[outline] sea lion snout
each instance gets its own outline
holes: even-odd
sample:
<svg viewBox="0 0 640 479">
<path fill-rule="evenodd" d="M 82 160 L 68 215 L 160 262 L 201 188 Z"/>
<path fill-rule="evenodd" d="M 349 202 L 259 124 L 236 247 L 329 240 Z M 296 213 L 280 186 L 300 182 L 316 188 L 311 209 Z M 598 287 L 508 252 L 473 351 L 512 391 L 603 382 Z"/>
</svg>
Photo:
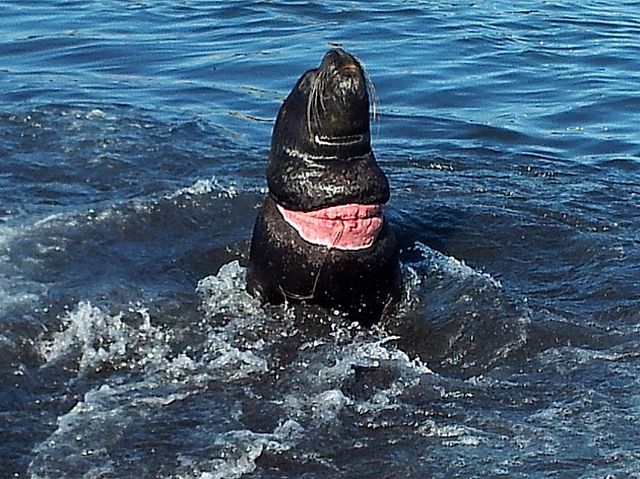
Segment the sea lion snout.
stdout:
<svg viewBox="0 0 640 479">
<path fill-rule="evenodd" d="M 347 98 L 351 95 L 368 102 L 368 98 L 367 81 L 362 67 L 360 63 L 355 57 L 340 49 L 333 49 L 326 53 L 320 66 L 320 71 L 328 71 L 334 84 L 332 88 L 326 90 L 342 101 L 353 101 L 353 98 Z"/>
<path fill-rule="evenodd" d="M 309 130 L 313 139 L 332 138 L 338 139 L 348 137 L 352 138 L 360 137 L 360 142 L 369 143 L 369 116 L 370 104 L 369 85 L 365 72 L 360 63 L 356 58 L 340 49 L 333 49 L 326 53 L 317 71 L 316 77 L 309 94 L 307 113 Z"/>
</svg>

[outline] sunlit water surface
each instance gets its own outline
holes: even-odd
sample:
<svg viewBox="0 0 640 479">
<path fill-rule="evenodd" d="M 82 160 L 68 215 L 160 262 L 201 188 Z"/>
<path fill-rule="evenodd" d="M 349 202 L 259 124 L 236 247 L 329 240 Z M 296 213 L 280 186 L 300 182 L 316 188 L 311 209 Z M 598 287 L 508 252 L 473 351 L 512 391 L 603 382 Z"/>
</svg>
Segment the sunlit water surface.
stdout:
<svg viewBox="0 0 640 479">
<path fill-rule="evenodd" d="M 0 477 L 59 478 L 169 478 L 173 479 L 377 477 L 446 478 L 640 478 L 640 338 L 640 135 L 639 2 L 433 2 L 63 1 L 0 1 L 0 437 Z M 368 331 L 348 323 L 337 312 L 302 306 L 263 307 L 243 291 L 246 259 L 253 221 L 265 190 L 264 173 L 275 112 L 300 73 L 318 64 L 326 48 L 342 46 L 362 59 L 376 88 L 379 115 L 373 127 L 373 146 L 394 191 L 386 213 L 403 246 L 404 298 L 391 322 Z"/>
</svg>

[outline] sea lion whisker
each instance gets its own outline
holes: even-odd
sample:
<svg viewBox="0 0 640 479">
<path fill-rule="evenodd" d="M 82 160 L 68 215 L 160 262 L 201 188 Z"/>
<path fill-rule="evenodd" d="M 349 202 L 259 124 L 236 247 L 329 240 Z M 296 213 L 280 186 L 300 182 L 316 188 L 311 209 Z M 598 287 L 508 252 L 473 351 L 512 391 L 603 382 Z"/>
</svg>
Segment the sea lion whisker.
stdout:
<svg viewBox="0 0 640 479">
<path fill-rule="evenodd" d="M 311 125 L 315 124 L 316 128 L 320 128 L 320 108 L 322 108 L 321 99 L 321 91 L 323 79 L 323 73 L 321 69 L 314 80 L 310 97 L 311 111 Z M 310 135 L 312 132 L 310 129 Z"/>
<path fill-rule="evenodd" d="M 315 94 L 316 83 L 315 80 L 312 83 L 309 94 L 306 106 L 306 115 L 307 129 L 310 135 L 312 134 L 312 125 L 311 127 L 312 117 L 313 101 Z"/>
<path fill-rule="evenodd" d="M 319 77 L 320 82 L 318 87 L 319 95 L 320 106 L 321 108 L 320 112 L 322 112 L 326 111 L 325 103 L 324 101 L 325 97 L 326 96 L 321 93 L 324 92 L 326 86 L 327 85 L 322 82 L 326 83 L 328 81 L 328 77 L 330 76 L 328 72 L 323 71 Z"/>
<path fill-rule="evenodd" d="M 311 90 L 309 102 L 311 106 L 311 117 L 309 123 L 309 131 L 310 135 L 314 135 L 311 126 L 314 122 L 319 131 L 322 127 L 321 122 L 321 114 L 326 110 L 324 102 L 324 97 L 322 93 L 326 82 L 326 72 L 321 70 L 315 79 Z"/>
<path fill-rule="evenodd" d="M 306 105 L 306 117 L 307 129 L 310 135 L 312 134 L 312 127 L 313 111 L 317 88 L 317 75 L 312 81 Z"/>
<path fill-rule="evenodd" d="M 372 81 L 366 70 L 363 69 L 363 71 L 367 92 L 369 96 L 370 106 L 371 111 L 370 114 L 372 120 L 378 122 L 379 122 L 380 118 L 379 107 L 379 100 L 378 96 L 376 92 L 375 86 Z"/>
</svg>

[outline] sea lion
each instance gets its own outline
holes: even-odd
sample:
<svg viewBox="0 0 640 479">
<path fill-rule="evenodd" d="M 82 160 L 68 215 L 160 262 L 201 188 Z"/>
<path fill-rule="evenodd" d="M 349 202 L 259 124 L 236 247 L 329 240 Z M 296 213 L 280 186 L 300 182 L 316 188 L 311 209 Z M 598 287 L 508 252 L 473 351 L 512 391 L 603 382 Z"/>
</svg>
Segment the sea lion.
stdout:
<svg viewBox="0 0 640 479">
<path fill-rule="evenodd" d="M 340 49 L 332 49 L 325 54 L 319 67 L 305 72 L 299 79 L 279 110 L 273 132 L 267 172 L 268 194 L 256 220 L 251 244 L 246 290 L 267 302 L 276 304 L 288 300 L 306 301 L 337 309 L 366 325 L 376 323 L 400 295 L 400 273 L 397 243 L 389 225 L 384 219 L 382 205 L 389 200 L 390 192 L 387 178 L 377 163 L 370 142 L 370 84 L 363 68 L 355 57 Z"/>
</svg>

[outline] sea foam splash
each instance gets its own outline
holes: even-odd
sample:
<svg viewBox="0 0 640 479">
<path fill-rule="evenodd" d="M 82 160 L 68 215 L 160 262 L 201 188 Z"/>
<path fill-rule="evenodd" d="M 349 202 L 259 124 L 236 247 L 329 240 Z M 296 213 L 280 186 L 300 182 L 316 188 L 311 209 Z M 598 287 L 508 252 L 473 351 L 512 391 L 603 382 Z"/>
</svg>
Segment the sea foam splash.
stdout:
<svg viewBox="0 0 640 479">
<path fill-rule="evenodd" d="M 364 330 L 357 325 L 332 322 L 341 317 L 325 312 L 311 319 L 326 323 L 326 330 L 305 330 L 306 315 L 300 324 L 300 308 L 289 305 L 266 309 L 243 289 L 246 271 L 236 260 L 223 266 L 218 273 L 198 282 L 202 315 L 193 326 L 202 330 L 202 342 L 177 350 L 173 334 L 157 323 L 144 307 L 113 315 L 84 301 L 62 319 L 61 330 L 41 339 L 39 348 L 47 368 L 60 363 L 75 364 L 77 373 L 69 380 L 78 387 L 90 385 L 73 407 L 58 418 L 56 429 L 36 447 L 30 470 L 33 478 L 53 478 L 67 470 L 88 478 L 96 475 L 151 474 L 155 461 L 138 464 L 126 457 L 154 449 L 161 462 L 174 464 L 168 477 L 197 479 L 234 478 L 253 472 L 264 457 L 295 456 L 315 467 L 331 470 L 308 443 L 316 436 L 341 429 L 344 420 L 355 420 L 374 428 L 385 423 L 384 417 L 403 406 L 403 396 L 423 382 L 437 381 L 429 368 L 417 358 L 412 359 L 392 344 L 398 339 L 379 328 Z M 181 437 L 181 441 L 169 440 L 170 448 L 160 437 Z"/>
</svg>

